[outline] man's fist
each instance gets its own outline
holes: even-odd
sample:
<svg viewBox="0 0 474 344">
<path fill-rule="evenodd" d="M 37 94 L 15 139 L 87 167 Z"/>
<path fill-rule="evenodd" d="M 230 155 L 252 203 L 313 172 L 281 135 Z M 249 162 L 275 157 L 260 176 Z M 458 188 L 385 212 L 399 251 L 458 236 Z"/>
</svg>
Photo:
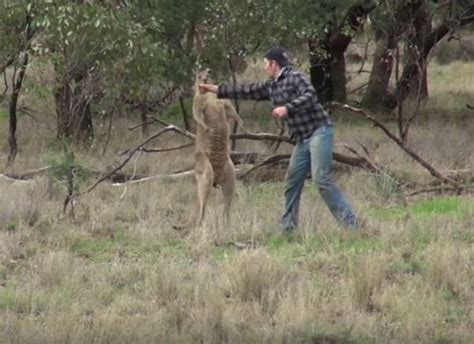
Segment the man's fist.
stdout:
<svg viewBox="0 0 474 344">
<path fill-rule="evenodd" d="M 204 93 L 209 92 L 217 93 L 218 91 L 218 87 L 217 85 L 209 84 L 200 84 L 198 85 L 199 91 L 200 93 Z"/>
<path fill-rule="evenodd" d="M 280 106 L 275 108 L 274 108 L 272 112 L 273 117 L 278 118 L 276 119 L 281 119 L 288 115 L 288 108 L 287 110 L 286 106 Z"/>
</svg>

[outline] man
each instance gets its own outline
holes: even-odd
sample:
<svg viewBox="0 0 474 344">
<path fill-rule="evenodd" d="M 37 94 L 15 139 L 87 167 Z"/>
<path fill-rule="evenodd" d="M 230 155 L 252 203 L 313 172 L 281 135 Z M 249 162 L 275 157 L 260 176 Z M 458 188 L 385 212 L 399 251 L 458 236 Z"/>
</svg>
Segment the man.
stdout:
<svg viewBox="0 0 474 344">
<path fill-rule="evenodd" d="M 286 233 L 290 233 L 297 228 L 299 207 L 301 196 L 306 174 L 310 170 L 314 182 L 327 206 L 335 218 L 342 224 L 352 229 L 359 229 L 359 223 L 355 214 L 343 194 L 331 178 L 333 139 L 333 126 L 327 114 L 319 102 L 315 91 L 305 75 L 292 68 L 287 53 L 283 47 L 275 46 L 268 50 L 264 56 L 264 67 L 266 72 L 270 77 L 267 81 L 235 86 L 223 84 L 219 85 L 205 84 L 199 84 L 201 92 L 215 92 L 219 98 L 233 98 L 263 100 L 271 100 L 274 106 L 272 114 L 275 118 L 286 121 L 292 138 L 297 142 L 293 151 L 285 179 L 286 184 L 285 193 L 285 207 L 281 222 L 282 229 Z"/>
</svg>

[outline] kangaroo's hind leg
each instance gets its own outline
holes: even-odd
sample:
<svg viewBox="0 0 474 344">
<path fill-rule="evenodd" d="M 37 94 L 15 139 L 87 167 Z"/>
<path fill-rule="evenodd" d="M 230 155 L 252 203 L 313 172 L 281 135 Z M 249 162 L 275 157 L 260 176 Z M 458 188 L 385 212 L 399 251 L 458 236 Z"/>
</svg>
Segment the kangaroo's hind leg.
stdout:
<svg viewBox="0 0 474 344">
<path fill-rule="evenodd" d="M 225 221 L 228 221 L 230 215 L 230 211 L 234 193 L 236 181 L 236 177 L 234 167 L 234 165 L 229 157 L 223 170 L 221 189 L 222 189 L 224 200 L 224 217 Z"/>
<path fill-rule="evenodd" d="M 209 160 L 206 155 L 201 153 L 197 153 L 196 156 L 195 175 L 197 187 L 197 201 L 195 214 L 194 227 L 196 227 L 201 224 L 204 217 L 206 204 L 213 182 L 214 177 L 213 172 L 212 166 Z"/>
</svg>

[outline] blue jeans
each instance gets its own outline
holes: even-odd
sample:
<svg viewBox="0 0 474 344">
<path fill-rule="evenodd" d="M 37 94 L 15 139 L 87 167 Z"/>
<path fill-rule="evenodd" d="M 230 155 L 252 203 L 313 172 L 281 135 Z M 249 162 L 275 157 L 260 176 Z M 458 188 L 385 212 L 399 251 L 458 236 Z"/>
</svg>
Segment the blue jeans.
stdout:
<svg viewBox="0 0 474 344">
<path fill-rule="evenodd" d="M 291 157 L 285 180 L 286 184 L 285 193 L 285 206 L 284 213 L 281 220 L 281 226 L 284 231 L 290 231 L 297 228 L 298 222 L 298 215 L 301 196 L 307 172 L 311 168 L 311 176 L 325 203 L 338 222 L 351 229 L 355 229 L 359 228 L 357 218 L 348 202 L 343 194 L 331 178 L 332 155 L 333 145 L 333 126 L 322 126 L 314 131 L 310 137 L 297 143 Z"/>
</svg>

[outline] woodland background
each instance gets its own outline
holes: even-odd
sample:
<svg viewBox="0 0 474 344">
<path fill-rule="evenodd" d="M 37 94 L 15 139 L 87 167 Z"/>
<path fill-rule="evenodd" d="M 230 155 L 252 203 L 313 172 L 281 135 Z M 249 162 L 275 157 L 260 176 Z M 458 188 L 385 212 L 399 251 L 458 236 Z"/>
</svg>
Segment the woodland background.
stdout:
<svg viewBox="0 0 474 344">
<path fill-rule="evenodd" d="M 0 162 L 0 339 L 8 343 L 185 342 L 425 343 L 471 343 L 474 339 L 474 202 L 473 198 L 474 134 L 474 4 L 465 0 L 345 0 L 265 0 L 47 1 L 3 0 L 0 4 Z M 184 238 L 174 228 L 185 222 L 194 203 L 192 94 L 196 68 L 211 67 L 217 81 L 229 83 L 264 80 L 262 55 L 274 43 L 287 47 L 296 66 L 307 73 L 336 126 L 334 166 L 336 180 L 368 224 L 367 229 L 356 234 L 339 229 L 308 179 L 301 205 L 301 227 L 293 241 L 279 235 L 277 222 L 283 205 L 283 177 L 292 146 L 285 129 L 271 118 L 271 105 L 266 102 L 233 102 L 245 122 L 246 134 L 233 127 L 232 156 L 240 176 L 230 226 L 222 224 L 220 190 L 213 191 L 204 225 Z"/>
</svg>

